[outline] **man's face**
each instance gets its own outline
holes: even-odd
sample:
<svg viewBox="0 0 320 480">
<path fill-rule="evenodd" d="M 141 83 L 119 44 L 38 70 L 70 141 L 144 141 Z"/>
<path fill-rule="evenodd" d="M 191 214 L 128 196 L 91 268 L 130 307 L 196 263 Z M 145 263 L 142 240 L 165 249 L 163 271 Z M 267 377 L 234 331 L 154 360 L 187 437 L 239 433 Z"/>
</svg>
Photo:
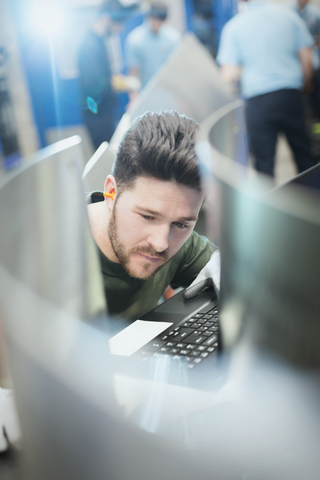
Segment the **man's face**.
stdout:
<svg viewBox="0 0 320 480">
<path fill-rule="evenodd" d="M 150 17 L 149 21 L 150 27 L 153 33 L 156 34 L 157 34 L 164 23 L 164 21 L 156 17 Z"/>
<path fill-rule="evenodd" d="M 309 1 L 310 0 L 298 0 L 298 6 L 301 11 L 305 6 L 306 6 Z"/>
<path fill-rule="evenodd" d="M 119 262 L 132 277 L 143 279 L 147 279 L 151 277 L 167 263 L 180 249 L 191 234 L 197 219 L 203 199 L 202 193 L 194 189 L 169 181 L 163 181 L 148 177 L 138 177 L 133 188 L 123 191 L 114 204 L 109 225 L 109 238 L 114 252 Z"/>
</svg>

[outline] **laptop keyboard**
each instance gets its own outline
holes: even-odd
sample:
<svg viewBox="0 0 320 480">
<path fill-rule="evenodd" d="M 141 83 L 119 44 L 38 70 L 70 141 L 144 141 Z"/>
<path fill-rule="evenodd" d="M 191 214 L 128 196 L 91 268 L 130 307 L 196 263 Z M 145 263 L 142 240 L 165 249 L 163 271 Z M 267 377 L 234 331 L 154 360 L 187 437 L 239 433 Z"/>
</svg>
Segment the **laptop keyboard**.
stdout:
<svg viewBox="0 0 320 480">
<path fill-rule="evenodd" d="M 193 369 L 205 359 L 219 349 L 219 311 L 217 305 L 212 306 L 212 302 L 211 304 L 184 320 L 179 324 L 172 327 L 162 335 L 151 341 L 138 352 L 144 359 L 156 355 L 171 355 L 175 358 L 179 359 L 184 358 L 187 363 L 188 369 Z"/>
</svg>

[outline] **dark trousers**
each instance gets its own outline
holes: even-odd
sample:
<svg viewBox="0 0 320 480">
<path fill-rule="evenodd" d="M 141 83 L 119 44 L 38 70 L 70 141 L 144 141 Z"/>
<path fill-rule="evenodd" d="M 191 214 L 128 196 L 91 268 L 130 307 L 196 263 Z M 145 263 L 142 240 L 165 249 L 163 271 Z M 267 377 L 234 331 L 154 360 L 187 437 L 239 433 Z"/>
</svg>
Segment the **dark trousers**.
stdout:
<svg viewBox="0 0 320 480">
<path fill-rule="evenodd" d="M 273 176 L 276 146 L 278 133 L 284 133 L 292 150 L 299 172 L 303 171 L 314 165 L 316 161 L 312 154 L 310 139 L 307 130 L 305 118 L 304 107 L 301 93 L 297 90 L 293 89 L 284 89 L 249 98 L 246 103 L 246 119 L 249 142 L 250 149 L 254 158 L 256 170 L 263 173 Z"/>
</svg>

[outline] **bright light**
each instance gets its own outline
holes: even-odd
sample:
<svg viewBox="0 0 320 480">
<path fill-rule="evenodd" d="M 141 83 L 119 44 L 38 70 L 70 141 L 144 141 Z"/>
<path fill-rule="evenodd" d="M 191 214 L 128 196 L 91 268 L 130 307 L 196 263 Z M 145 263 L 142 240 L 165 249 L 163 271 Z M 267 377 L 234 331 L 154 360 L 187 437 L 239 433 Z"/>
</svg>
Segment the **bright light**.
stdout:
<svg viewBox="0 0 320 480">
<path fill-rule="evenodd" d="M 66 23 L 65 12 L 60 8 L 50 3 L 45 6 L 37 3 L 33 5 L 30 11 L 30 19 L 32 27 L 33 28 L 43 33 L 50 35 L 57 33 L 62 30 Z"/>
</svg>

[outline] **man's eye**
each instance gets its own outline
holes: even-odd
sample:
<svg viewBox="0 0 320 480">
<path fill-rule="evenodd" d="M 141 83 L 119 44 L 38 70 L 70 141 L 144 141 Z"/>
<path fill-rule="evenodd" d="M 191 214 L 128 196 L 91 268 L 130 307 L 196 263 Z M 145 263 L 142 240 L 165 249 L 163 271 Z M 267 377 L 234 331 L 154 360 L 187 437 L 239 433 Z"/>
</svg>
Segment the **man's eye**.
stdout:
<svg viewBox="0 0 320 480">
<path fill-rule="evenodd" d="M 141 214 L 143 215 L 141 215 L 142 217 L 143 218 L 147 220 L 151 220 L 154 218 L 151 216 Z"/>
<path fill-rule="evenodd" d="M 182 229 L 188 228 L 189 226 L 189 225 L 184 223 L 178 222 L 174 222 L 174 224 L 177 228 Z"/>
</svg>

